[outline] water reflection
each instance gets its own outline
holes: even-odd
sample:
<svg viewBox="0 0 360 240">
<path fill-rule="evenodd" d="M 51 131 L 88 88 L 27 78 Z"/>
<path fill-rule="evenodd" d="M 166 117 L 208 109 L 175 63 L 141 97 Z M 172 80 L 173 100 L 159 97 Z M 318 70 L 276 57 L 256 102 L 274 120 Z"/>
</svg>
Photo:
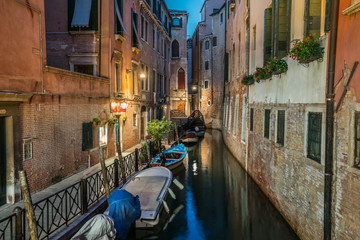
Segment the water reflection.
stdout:
<svg viewBox="0 0 360 240">
<path fill-rule="evenodd" d="M 242 239 L 246 240 L 259 239 L 298 239 L 296 235 L 258 187 L 246 173 L 226 148 L 222 141 L 221 132 L 217 131 L 207 131 L 205 137 L 200 144 L 188 150 L 188 158 L 185 160 L 183 169 L 177 170 L 173 174 L 185 185 L 185 189 L 177 196 L 179 201 L 183 203 L 185 207 L 181 209 L 171 222 L 167 226 L 165 230 L 158 235 L 159 239 Z"/>
</svg>

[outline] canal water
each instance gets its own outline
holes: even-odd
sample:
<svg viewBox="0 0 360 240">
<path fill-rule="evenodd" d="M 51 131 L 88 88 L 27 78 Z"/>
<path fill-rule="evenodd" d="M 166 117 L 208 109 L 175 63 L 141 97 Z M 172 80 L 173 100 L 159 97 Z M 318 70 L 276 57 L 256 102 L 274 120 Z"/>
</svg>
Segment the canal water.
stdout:
<svg viewBox="0 0 360 240">
<path fill-rule="evenodd" d="M 188 148 L 188 157 L 185 161 L 184 166 L 174 170 L 174 176 L 186 186 L 177 197 L 178 204 L 176 214 L 157 237 L 159 239 L 187 239 L 192 240 L 213 239 L 266 240 L 299 239 L 295 233 L 255 183 L 248 175 L 224 145 L 220 131 L 212 130 L 206 132 L 205 137 L 199 144 Z"/>
</svg>

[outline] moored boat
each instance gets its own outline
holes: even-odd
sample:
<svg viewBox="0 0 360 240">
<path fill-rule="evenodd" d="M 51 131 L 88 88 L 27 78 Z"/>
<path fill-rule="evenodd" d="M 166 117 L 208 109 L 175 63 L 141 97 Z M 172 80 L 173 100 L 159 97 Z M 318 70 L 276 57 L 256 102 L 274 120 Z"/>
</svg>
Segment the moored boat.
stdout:
<svg viewBox="0 0 360 240">
<path fill-rule="evenodd" d="M 189 132 L 191 133 L 188 133 L 185 135 L 181 137 L 180 141 L 184 143 L 195 143 L 199 141 L 199 139 L 198 138 L 194 132 Z"/>
<path fill-rule="evenodd" d="M 167 167 L 169 169 L 173 169 L 181 165 L 187 153 L 187 150 L 183 144 L 178 144 L 162 152 L 153 158 L 150 164 L 152 167 L 161 166 Z"/>
</svg>

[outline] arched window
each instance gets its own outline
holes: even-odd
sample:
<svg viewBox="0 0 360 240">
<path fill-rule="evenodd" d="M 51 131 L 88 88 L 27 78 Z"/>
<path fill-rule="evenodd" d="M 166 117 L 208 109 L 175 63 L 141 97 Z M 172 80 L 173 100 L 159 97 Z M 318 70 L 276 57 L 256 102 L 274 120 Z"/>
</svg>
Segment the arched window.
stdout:
<svg viewBox="0 0 360 240">
<path fill-rule="evenodd" d="M 178 89 L 185 89 L 185 72 L 181 67 L 178 72 Z"/>
<path fill-rule="evenodd" d="M 174 40 L 172 43 L 172 57 L 174 58 L 178 58 L 179 56 L 179 44 L 177 40 Z"/>
</svg>

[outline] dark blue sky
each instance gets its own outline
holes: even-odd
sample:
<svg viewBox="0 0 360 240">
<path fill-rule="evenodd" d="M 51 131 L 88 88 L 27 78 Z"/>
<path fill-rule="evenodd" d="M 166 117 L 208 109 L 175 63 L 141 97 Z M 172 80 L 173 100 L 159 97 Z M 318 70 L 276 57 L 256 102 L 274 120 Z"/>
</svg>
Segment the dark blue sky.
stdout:
<svg viewBox="0 0 360 240">
<path fill-rule="evenodd" d="M 189 17 L 188 26 L 187 30 L 188 38 L 191 37 L 195 29 L 197 24 L 200 20 L 201 18 L 200 11 L 203 4 L 204 0 L 165 0 L 166 3 L 168 7 L 168 9 L 185 10 L 189 13 Z"/>
</svg>

